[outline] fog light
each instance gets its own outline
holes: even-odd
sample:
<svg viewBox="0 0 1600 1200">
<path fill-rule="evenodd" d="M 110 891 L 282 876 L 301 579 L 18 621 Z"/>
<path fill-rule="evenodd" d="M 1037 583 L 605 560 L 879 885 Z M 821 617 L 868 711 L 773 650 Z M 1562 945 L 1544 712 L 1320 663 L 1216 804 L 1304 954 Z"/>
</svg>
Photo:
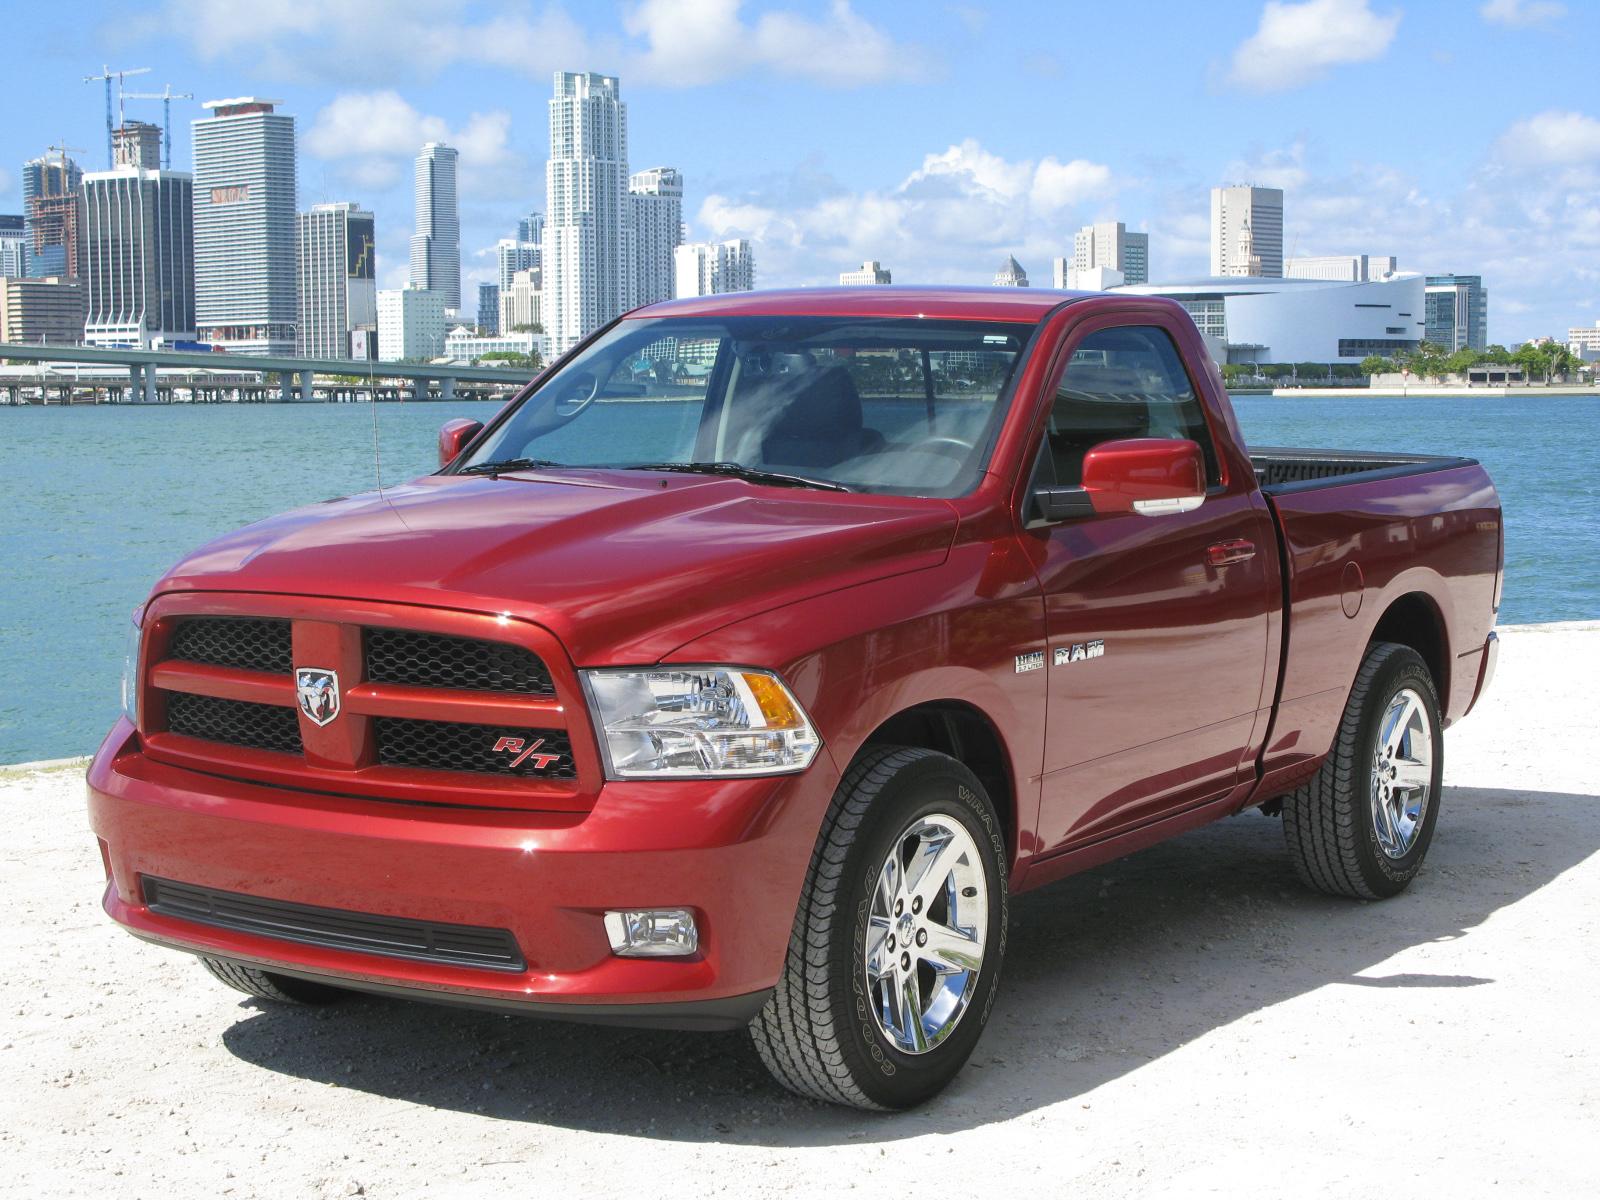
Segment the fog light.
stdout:
<svg viewBox="0 0 1600 1200">
<path fill-rule="evenodd" d="M 694 916 L 690 909 L 673 909 L 622 911 L 607 911 L 604 922 L 612 950 L 619 956 L 646 957 L 688 956 L 697 952 L 698 936 Z"/>
</svg>

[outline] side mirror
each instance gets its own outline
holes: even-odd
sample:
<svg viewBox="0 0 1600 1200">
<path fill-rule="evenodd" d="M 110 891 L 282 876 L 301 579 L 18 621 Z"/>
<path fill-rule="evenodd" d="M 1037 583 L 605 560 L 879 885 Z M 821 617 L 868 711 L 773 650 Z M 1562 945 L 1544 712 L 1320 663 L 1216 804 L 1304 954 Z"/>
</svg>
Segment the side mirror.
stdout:
<svg viewBox="0 0 1600 1200">
<path fill-rule="evenodd" d="M 1203 455 L 1196 441 L 1186 439 L 1138 438 L 1103 442 L 1086 452 L 1082 470 L 1082 490 L 1087 493 L 1096 513 L 1132 512 L 1148 516 L 1187 512 L 1199 507 L 1205 499 L 1205 473 Z"/>
<path fill-rule="evenodd" d="M 483 428 L 482 422 L 464 418 L 457 418 L 446 422 L 439 431 L 438 442 L 439 466 L 446 467 L 457 458 L 463 449 Z"/>
</svg>

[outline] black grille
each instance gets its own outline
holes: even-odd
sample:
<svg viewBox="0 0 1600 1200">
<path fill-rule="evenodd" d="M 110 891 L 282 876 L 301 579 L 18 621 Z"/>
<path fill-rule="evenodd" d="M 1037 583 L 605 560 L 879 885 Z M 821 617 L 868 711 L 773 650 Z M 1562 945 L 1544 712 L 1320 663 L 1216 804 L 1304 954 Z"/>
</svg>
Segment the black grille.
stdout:
<svg viewBox="0 0 1600 1200">
<path fill-rule="evenodd" d="M 516 693 L 545 697 L 555 695 L 549 670 L 538 656 L 521 647 L 503 643 L 413 631 L 378 628 L 366 629 L 366 671 L 368 681 L 427 687 L 463 689 Z"/>
<path fill-rule="evenodd" d="M 381 764 L 441 770 L 564 779 L 576 777 L 568 734 L 557 730 L 534 730 L 450 722 L 396 718 L 376 718 L 375 723 L 378 760 Z M 542 754 L 559 756 L 552 762 L 541 758 Z"/>
<path fill-rule="evenodd" d="M 296 711 L 292 708 L 176 692 L 166 694 L 168 728 L 171 732 L 199 739 L 258 749 L 297 754 L 303 752 Z"/>
<path fill-rule="evenodd" d="M 198 663 L 261 672 L 288 673 L 292 668 L 291 626 L 289 620 L 263 618 L 205 617 L 183 619 L 175 628 L 168 652 L 169 658 Z"/>
<path fill-rule="evenodd" d="M 205 924 L 300 943 L 443 964 L 520 971 L 526 964 L 512 933 L 503 929 L 439 923 L 317 907 L 204 888 L 147 876 L 142 879 L 145 904 L 157 914 Z"/>
</svg>

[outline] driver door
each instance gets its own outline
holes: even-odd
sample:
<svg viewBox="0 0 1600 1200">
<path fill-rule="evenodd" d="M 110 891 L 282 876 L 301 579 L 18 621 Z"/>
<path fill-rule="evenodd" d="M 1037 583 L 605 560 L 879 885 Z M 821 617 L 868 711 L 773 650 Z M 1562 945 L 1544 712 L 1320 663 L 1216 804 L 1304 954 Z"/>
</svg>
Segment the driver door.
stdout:
<svg viewBox="0 0 1600 1200">
<path fill-rule="evenodd" d="M 1047 731 L 1039 833 L 1044 854 L 1118 832 L 1221 796 L 1238 783 L 1260 700 L 1267 657 L 1268 613 L 1279 601 L 1267 575 L 1275 533 L 1254 496 L 1253 477 L 1219 460 L 1216 440 L 1165 313 L 1103 318 L 1075 332 L 1057 374 L 1039 466 L 1060 486 L 1078 485 L 1085 451 L 1106 440 L 1141 437 L 1186 438 L 1199 443 L 1207 465 L 1207 493 L 1202 505 L 1189 512 L 1088 514 L 1028 533 L 1037 539 L 1049 642 Z"/>
</svg>

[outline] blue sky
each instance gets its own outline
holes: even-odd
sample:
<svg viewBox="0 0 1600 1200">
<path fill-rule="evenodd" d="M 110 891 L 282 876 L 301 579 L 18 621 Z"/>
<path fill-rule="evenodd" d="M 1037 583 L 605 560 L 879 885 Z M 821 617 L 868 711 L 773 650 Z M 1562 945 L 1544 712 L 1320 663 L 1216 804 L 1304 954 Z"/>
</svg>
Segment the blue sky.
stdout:
<svg viewBox="0 0 1600 1200">
<path fill-rule="evenodd" d="M 19 211 L 19 166 L 63 136 L 90 169 L 104 164 L 103 87 L 80 80 L 102 67 L 151 67 L 129 89 L 194 91 L 197 102 L 175 104 L 175 167 L 190 166 L 188 126 L 198 100 L 248 94 L 276 97 L 299 119 L 301 203 L 353 199 L 377 211 L 382 283 L 403 280 L 411 221 L 410 160 L 421 142 L 439 137 L 462 148 L 463 259 L 469 281 L 492 276 L 491 247 L 527 209 L 543 209 L 549 79 L 556 68 L 619 73 L 629 106 L 631 167 L 673 165 L 684 172 L 691 237 L 751 237 L 762 286 L 829 282 L 867 256 L 884 260 L 900 282 L 986 282 L 1006 253 L 1015 254 L 1039 285 L 1085 220 L 1115 218 L 1149 231 L 1156 278 L 1205 272 L 1209 186 L 1226 181 L 1285 186 L 1287 253 L 1396 253 L 1403 269 L 1484 274 L 1491 294 L 1491 339 L 1508 343 L 1600 319 L 1600 103 L 1593 85 L 1600 7 L 1591 0 L 1229 0 L 954 4 L 856 0 L 639 0 L 491 5 L 445 0 L 172 0 L 162 5 L 11 5 L 6 119 L 0 123 L 0 211 Z M 158 121 L 160 104 L 130 101 L 128 114 Z"/>
</svg>

